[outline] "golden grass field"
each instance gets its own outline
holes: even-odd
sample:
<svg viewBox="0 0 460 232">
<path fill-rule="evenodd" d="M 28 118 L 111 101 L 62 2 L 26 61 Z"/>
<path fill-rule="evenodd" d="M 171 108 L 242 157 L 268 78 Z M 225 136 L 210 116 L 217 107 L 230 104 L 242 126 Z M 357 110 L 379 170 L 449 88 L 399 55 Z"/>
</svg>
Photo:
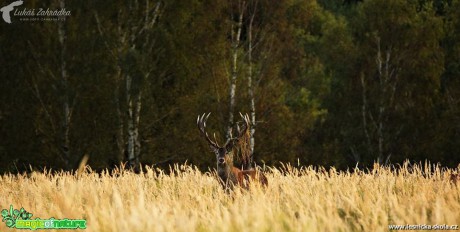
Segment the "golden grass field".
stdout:
<svg viewBox="0 0 460 232">
<path fill-rule="evenodd" d="M 338 172 L 333 169 L 297 168 L 288 165 L 280 169 L 266 169 L 269 186 L 265 190 L 255 185 L 250 191 L 240 190 L 227 194 L 222 190 L 213 173 L 201 173 L 197 168 L 187 165 L 178 165 L 172 168 L 172 175 L 167 175 L 161 171 L 146 167 L 146 175 L 140 175 L 125 171 L 117 171 L 117 177 L 105 174 L 99 175 L 88 170 L 77 175 L 63 173 L 55 175 L 34 172 L 30 175 L 2 175 L 0 181 L 0 208 L 4 209 L 9 208 L 11 203 L 17 210 L 21 207 L 34 214 L 32 218 L 87 219 L 87 231 L 210 231 L 388 231 L 388 224 L 442 224 L 453 225 L 460 224 L 460 183 L 454 183 L 448 179 L 450 175 L 458 173 L 458 169 L 443 169 L 426 165 L 411 166 L 411 172 L 406 164 L 396 171 L 377 167 L 370 171 Z M 19 231 L 5 227 L 5 223 L 1 222 L 0 231 Z"/>
</svg>

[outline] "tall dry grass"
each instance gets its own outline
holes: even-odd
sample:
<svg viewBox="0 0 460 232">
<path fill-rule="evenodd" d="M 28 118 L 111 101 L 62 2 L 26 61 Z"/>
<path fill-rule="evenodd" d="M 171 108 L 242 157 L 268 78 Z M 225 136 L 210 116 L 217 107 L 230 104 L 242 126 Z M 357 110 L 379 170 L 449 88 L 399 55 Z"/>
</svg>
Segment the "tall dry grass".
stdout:
<svg viewBox="0 0 460 232">
<path fill-rule="evenodd" d="M 194 167 L 187 165 L 175 166 L 169 176 L 158 170 L 147 168 L 145 175 L 139 175 L 120 170 L 113 176 L 106 173 L 101 175 L 88 171 L 75 175 L 64 173 L 52 175 L 48 173 L 34 173 L 29 176 L 3 175 L 0 179 L 0 208 L 9 208 L 11 203 L 16 208 L 23 207 L 37 217 L 44 219 L 54 218 L 87 219 L 87 231 L 240 231 L 388 231 L 388 224 L 460 224 L 460 183 L 454 184 L 448 178 L 453 173 L 458 173 L 458 169 L 442 169 L 437 167 L 406 164 L 397 170 L 393 170 L 377 167 L 371 171 L 338 172 L 333 169 L 327 171 L 322 169 L 285 167 L 280 169 L 269 169 L 267 176 L 270 185 L 264 190 L 255 185 L 250 192 L 236 191 L 232 194 L 226 194 L 221 188 L 213 174 L 201 172 Z M 1 222 L 0 231 L 14 231 Z"/>
</svg>

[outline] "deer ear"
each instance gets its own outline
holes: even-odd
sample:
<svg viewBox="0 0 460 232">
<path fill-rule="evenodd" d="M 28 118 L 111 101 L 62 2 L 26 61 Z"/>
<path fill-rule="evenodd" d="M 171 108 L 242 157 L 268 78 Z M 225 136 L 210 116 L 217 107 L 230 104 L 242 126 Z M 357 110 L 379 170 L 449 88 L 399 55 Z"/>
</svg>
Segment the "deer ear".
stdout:
<svg viewBox="0 0 460 232">
<path fill-rule="evenodd" d="M 236 142 L 236 139 L 233 139 L 229 140 L 225 146 L 226 150 L 229 151 L 232 149 Z"/>
<path fill-rule="evenodd" d="M 218 152 L 218 148 L 217 147 L 213 145 L 209 145 L 210 148 L 212 152 L 217 153 Z"/>
</svg>

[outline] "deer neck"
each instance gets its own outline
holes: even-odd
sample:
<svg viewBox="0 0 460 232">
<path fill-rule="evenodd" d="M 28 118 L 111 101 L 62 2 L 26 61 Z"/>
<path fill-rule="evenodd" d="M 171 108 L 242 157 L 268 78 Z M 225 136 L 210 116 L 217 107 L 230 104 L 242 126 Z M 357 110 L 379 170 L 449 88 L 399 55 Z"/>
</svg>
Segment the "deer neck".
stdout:
<svg viewBox="0 0 460 232">
<path fill-rule="evenodd" d="M 233 182 L 233 178 L 234 180 L 235 178 L 233 175 L 232 168 L 233 170 L 233 163 L 227 163 L 227 164 L 223 166 L 219 166 L 219 164 L 217 168 L 218 175 L 223 182 L 226 183 L 230 180 L 231 181 Z"/>
</svg>

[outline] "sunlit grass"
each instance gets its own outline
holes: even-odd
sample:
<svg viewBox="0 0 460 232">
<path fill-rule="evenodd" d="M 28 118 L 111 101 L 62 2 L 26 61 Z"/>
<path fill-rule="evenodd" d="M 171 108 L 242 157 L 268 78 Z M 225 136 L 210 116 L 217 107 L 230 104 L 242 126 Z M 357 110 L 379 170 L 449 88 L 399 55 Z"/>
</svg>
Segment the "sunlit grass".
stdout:
<svg viewBox="0 0 460 232">
<path fill-rule="evenodd" d="M 221 188 L 214 174 L 200 172 L 196 167 L 185 165 L 178 165 L 172 168 L 172 174 L 167 175 L 160 170 L 146 168 L 146 173 L 141 175 L 122 170 L 115 171 L 114 175 L 104 174 L 100 175 L 87 170 L 79 175 L 39 173 L 35 172 L 30 175 L 2 175 L 0 181 L 0 208 L 7 209 L 12 203 L 15 209 L 24 207 L 27 211 L 42 219 L 54 218 L 87 219 L 87 231 L 285 231 L 388 231 L 388 224 L 460 224 L 460 183 L 455 184 L 449 180 L 450 175 L 458 173 L 458 169 L 444 169 L 427 165 L 406 165 L 397 169 L 379 168 L 369 171 L 338 172 L 333 169 L 328 171 L 311 167 L 305 168 L 295 168 L 288 165 L 283 168 L 266 170 L 269 184 L 266 189 L 254 185 L 251 191 L 238 190 L 231 194 L 226 194 Z M 17 231 L 6 227 L 5 223 L 1 222 L 0 231 Z"/>
</svg>

